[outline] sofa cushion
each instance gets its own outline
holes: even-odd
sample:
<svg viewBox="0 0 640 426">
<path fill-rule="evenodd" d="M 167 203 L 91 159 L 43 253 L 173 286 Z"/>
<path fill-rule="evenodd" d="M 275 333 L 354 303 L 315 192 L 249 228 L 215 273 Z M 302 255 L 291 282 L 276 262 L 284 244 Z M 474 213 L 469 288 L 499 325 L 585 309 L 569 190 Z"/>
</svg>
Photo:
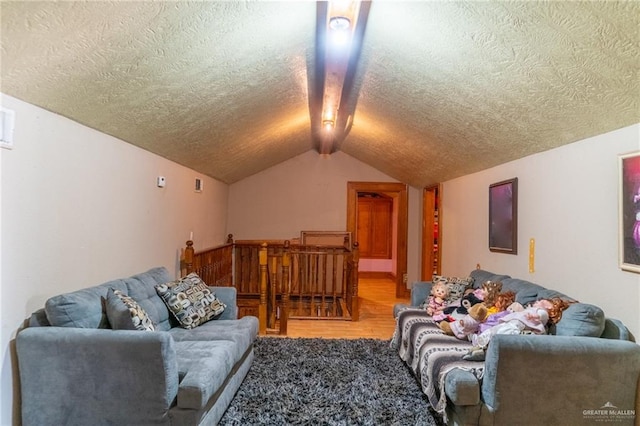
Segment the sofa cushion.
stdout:
<svg viewBox="0 0 640 426">
<path fill-rule="evenodd" d="M 175 342 L 196 341 L 211 341 L 224 340 L 233 341 L 236 345 L 236 351 L 235 358 L 239 359 L 242 355 L 255 341 L 257 337 L 259 327 L 258 318 L 251 316 L 246 316 L 236 320 L 222 320 L 210 321 L 194 329 L 186 329 L 179 327 L 174 328 L 169 331 Z"/>
<path fill-rule="evenodd" d="M 576 300 L 572 298 L 561 292 L 551 289 L 541 289 L 538 294 L 538 298 L 543 299 L 545 299 L 560 298 L 570 302 L 577 302 Z"/>
<path fill-rule="evenodd" d="M 488 281 L 499 281 L 501 282 L 506 279 L 511 278 L 507 275 L 501 275 L 480 269 L 476 269 L 471 271 L 469 275 L 474 280 L 473 287 L 476 288 L 481 288 L 482 284 Z"/>
<path fill-rule="evenodd" d="M 119 290 L 115 290 L 110 288 L 107 293 L 105 310 L 111 327 L 115 330 L 130 330 L 155 331 L 154 325 L 143 308 L 132 298 L 126 295 Z"/>
<path fill-rule="evenodd" d="M 192 273 L 176 281 L 155 285 L 157 293 L 162 299 L 167 307 L 178 321 L 181 327 L 188 329 L 192 329 L 200 325 L 217 317 L 222 314 L 226 306 L 217 299 L 215 295 L 196 273 Z"/>
<path fill-rule="evenodd" d="M 546 289 L 543 287 L 525 280 L 513 278 L 509 278 L 502 280 L 502 292 L 509 291 L 513 291 L 515 294 L 515 301 L 525 306 L 526 305 L 534 302 L 540 298 L 539 294 Z"/>
<path fill-rule="evenodd" d="M 448 277 L 437 275 L 433 275 L 432 282 L 435 286 L 436 283 L 444 283 L 448 290 L 448 294 L 445 300 L 447 304 L 455 301 L 461 299 L 464 294 L 465 290 L 473 286 L 474 280 L 472 277 Z"/>
<path fill-rule="evenodd" d="M 235 343 L 231 341 L 220 340 L 218 341 L 187 341 L 175 343 L 179 377 L 181 378 L 177 397 L 177 404 L 179 408 L 203 409 L 211 397 L 222 387 L 237 361 L 241 359 L 236 356 L 238 352 Z"/>
<path fill-rule="evenodd" d="M 110 328 L 109 322 L 104 307 L 104 301 L 110 288 L 126 292 L 126 286 L 122 280 L 114 280 L 101 285 L 87 288 L 55 296 L 48 299 L 45 304 L 45 310 L 47 319 L 52 326 L 65 327 L 90 328 Z"/>
<path fill-rule="evenodd" d="M 583 303 L 572 303 L 567 309 L 563 311 L 561 319 L 556 325 L 551 327 L 549 333 L 561 336 L 576 336 L 601 337 L 605 327 L 605 316 L 603 310 L 594 305 Z"/>
<path fill-rule="evenodd" d="M 169 274 L 167 269 L 163 267 L 155 267 L 143 273 L 137 274 L 123 280 L 127 288 L 127 294 L 135 300 L 147 313 L 157 330 L 162 331 L 167 331 L 177 324 L 163 301 L 158 295 L 155 288 L 156 285 L 166 283 L 174 280 Z"/>
</svg>

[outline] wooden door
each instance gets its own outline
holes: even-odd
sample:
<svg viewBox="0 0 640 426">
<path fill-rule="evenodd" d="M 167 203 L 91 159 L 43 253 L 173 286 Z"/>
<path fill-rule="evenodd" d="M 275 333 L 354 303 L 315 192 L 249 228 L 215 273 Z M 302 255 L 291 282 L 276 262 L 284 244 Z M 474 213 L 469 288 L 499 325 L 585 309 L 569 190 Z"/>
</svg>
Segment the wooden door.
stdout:
<svg viewBox="0 0 640 426">
<path fill-rule="evenodd" d="M 360 253 L 360 258 L 388 259 L 392 259 L 392 241 L 393 199 L 388 197 L 375 194 L 376 195 L 366 195 L 358 197 L 357 232 L 356 238 L 359 243 Z"/>
</svg>

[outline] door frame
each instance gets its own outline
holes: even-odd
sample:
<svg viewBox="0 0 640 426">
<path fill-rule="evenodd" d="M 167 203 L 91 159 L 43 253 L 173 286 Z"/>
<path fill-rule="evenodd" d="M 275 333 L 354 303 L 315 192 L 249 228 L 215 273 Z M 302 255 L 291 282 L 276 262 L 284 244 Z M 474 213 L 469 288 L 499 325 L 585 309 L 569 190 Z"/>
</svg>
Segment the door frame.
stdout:
<svg viewBox="0 0 640 426">
<path fill-rule="evenodd" d="M 351 232 L 355 239 L 357 224 L 357 201 L 359 192 L 381 192 L 394 194 L 397 198 L 398 206 L 398 211 L 396 241 L 397 252 L 396 263 L 396 297 L 401 298 L 408 297 L 410 292 L 407 286 L 407 250 L 408 228 L 408 190 L 406 184 L 395 182 L 347 182 L 347 231 Z"/>
</svg>

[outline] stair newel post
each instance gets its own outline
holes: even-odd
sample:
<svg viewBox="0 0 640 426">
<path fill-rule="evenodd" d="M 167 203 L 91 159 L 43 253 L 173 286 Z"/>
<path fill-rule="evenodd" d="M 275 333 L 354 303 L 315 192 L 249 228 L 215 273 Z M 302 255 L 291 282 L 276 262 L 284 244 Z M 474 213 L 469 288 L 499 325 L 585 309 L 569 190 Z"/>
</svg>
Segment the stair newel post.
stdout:
<svg viewBox="0 0 640 426">
<path fill-rule="evenodd" d="M 194 250 L 193 245 L 193 240 L 190 240 L 186 241 L 186 246 L 187 246 L 184 251 L 184 264 L 186 271 L 185 275 L 189 274 L 194 271 L 193 270 Z"/>
<path fill-rule="evenodd" d="M 286 240 L 284 244 L 284 249 L 282 257 L 282 279 L 280 292 L 281 292 L 280 331 L 280 335 L 286 335 L 287 333 L 288 312 L 289 308 L 290 278 L 290 265 L 291 261 L 290 246 L 290 241 Z"/>
<path fill-rule="evenodd" d="M 261 244 L 259 251 L 260 288 L 260 298 L 258 314 L 259 320 L 259 333 L 262 335 L 266 334 L 267 326 L 267 282 L 268 278 L 267 263 L 267 242 Z"/>
<path fill-rule="evenodd" d="M 353 257 L 352 278 L 353 282 L 352 289 L 352 321 L 359 321 L 359 308 L 358 287 L 358 283 L 359 277 L 358 273 L 359 261 L 359 246 L 357 242 L 354 242 L 353 247 Z"/>
</svg>

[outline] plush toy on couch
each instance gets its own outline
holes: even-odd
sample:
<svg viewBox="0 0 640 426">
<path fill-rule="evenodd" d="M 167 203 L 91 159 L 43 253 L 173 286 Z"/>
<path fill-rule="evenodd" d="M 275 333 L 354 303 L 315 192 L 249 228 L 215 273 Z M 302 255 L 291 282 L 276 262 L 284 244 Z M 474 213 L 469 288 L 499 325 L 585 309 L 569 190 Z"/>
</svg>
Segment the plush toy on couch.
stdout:
<svg viewBox="0 0 640 426">
<path fill-rule="evenodd" d="M 483 302 L 485 306 L 489 309 L 488 315 L 493 311 L 497 311 L 494 307 L 496 299 L 502 288 L 502 283 L 498 281 L 486 281 L 480 288 L 466 290 L 462 298 L 451 303 L 443 311 L 446 319 L 450 322 L 456 320 L 461 319 L 468 314 L 468 310 L 475 304 Z"/>
<path fill-rule="evenodd" d="M 487 307 L 482 303 L 478 303 L 470 307 L 467 315 L 463 318 L 452 322 L 441 321 L 438 326 L 448 335 L 454 336 L 460 339 L 467 339 L 468 336 L 476 333 L 481 323 L 486 319 L 487 313 Z"/>
<path fill-rule="evenodd" d="M 450 322 L 461 319 L 465 316 L 469 314 L 469 309 L 475 305 L 483 302 L 482 295 L 483 297 L 482 290 L 479 289 L 475 291 L 470 291 L 465 294 L 461 299 L 456 301 L 444 308 L 443 313 L 447 316 L 447 320 Z"/>
</svg>

